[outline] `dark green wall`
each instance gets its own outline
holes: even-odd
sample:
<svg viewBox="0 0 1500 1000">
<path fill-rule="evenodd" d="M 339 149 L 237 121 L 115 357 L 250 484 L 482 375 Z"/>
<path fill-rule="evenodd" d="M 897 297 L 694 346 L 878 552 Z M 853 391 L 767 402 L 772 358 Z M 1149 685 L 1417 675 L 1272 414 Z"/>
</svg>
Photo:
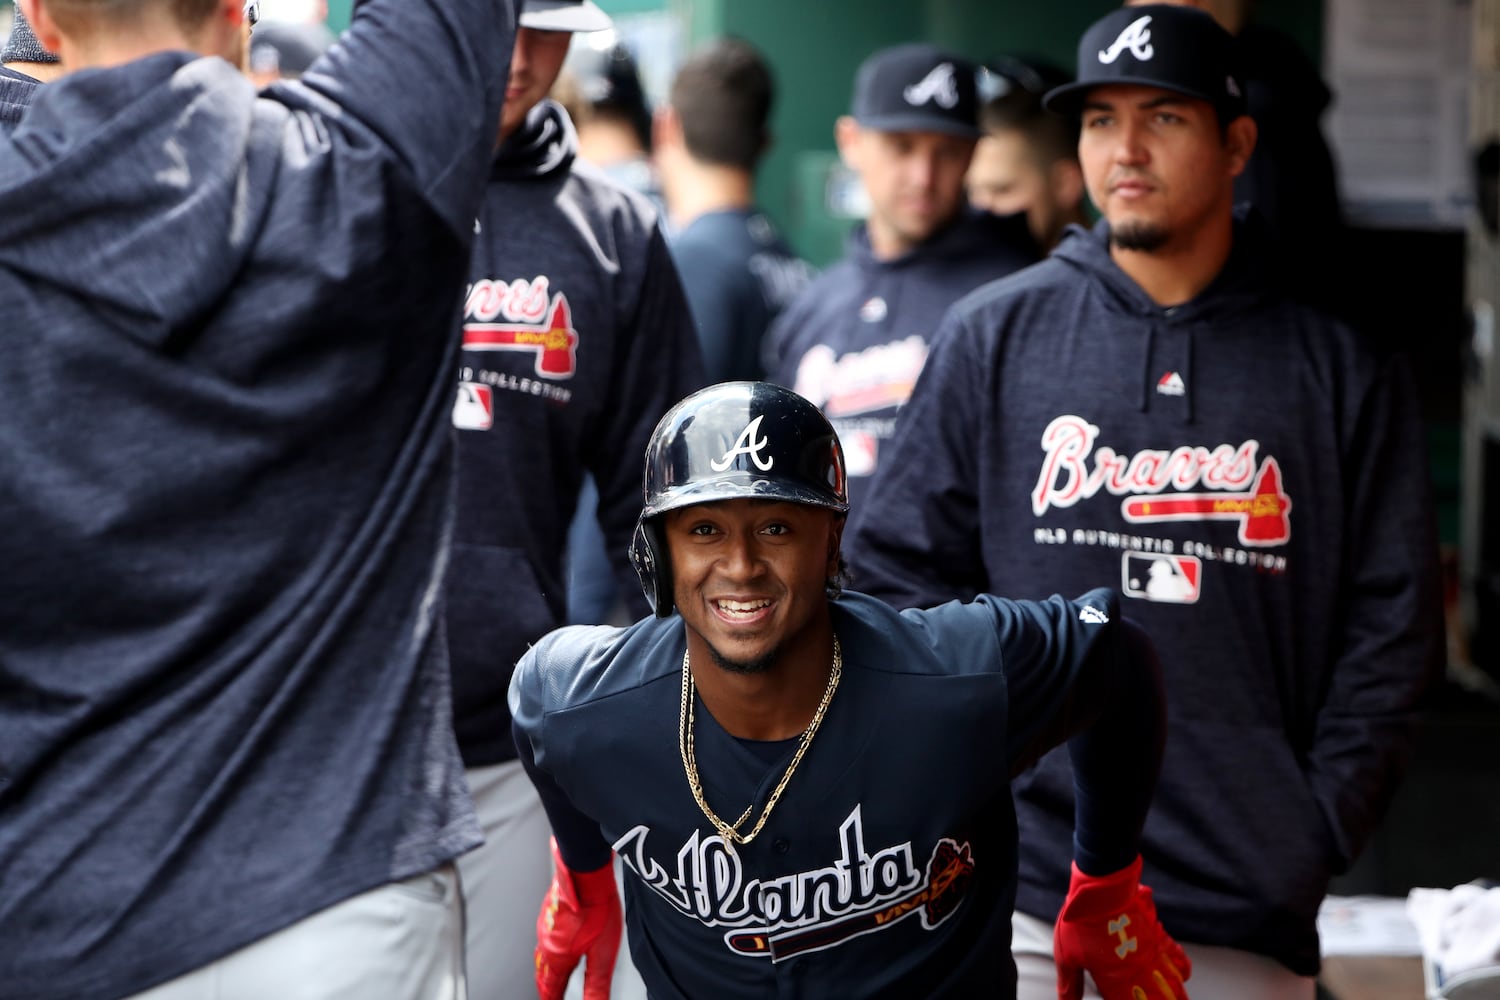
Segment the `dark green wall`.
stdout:
<svg viewBox="0 0 1500 1000">
<path fill-rule="evenodd" d="M 328 8 L 328 23 L 336 31 L 342 31 L 347 27 L 351 16 L 354 0 L 326 0 Z"/>
<path fill-rule="evenodd" d="M 669 0 L 662 0 L 660 8 L 673 10 L 686 24 L 689 45 L 721 34 L 738 34 L 764 50 L 778 78 L 779 98 L 773 125 L 776 143 L 760 174 L 759 198 L 800 251 L 821 265 L 837 255 L 846 221 L 831 219 L 822 208 L 821 180 L 835 157 L 832 136 L 834 119 L 847 111 L 853 75 L 860 61 L 875 49 L 914 40 L 930 40 L 976 60 L 1007 53 L 1040 55 L 1071 69 L 1078 37 L 1090 22 L 1117 6 L 1116 0 L 1071 0 L 1044 4 L 1029 0 Z M 1261 0 L 1259 19 L 1289 32 L 1314 53 L 1321 44 L 1322 4 L 1303 0 Z M 596 0 L 608 11 L 626 13 L 626 0 Z M 632 0 L 629 6 L 638 11 L 643 0 Z"/>
</svg>

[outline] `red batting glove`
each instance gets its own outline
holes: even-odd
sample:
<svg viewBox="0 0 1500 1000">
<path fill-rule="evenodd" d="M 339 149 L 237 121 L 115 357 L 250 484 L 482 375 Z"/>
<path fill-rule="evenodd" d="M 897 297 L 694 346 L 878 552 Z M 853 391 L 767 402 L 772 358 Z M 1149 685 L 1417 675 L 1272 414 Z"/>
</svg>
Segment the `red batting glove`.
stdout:
<svg viewBox="0 0 1500 1000">
<path fill-rule="evenodd" d="M 555 838 L 550 841 L 555 875 L 537 919 L 536 984 L 541 1000 L 562 1000 L 572 972 L 585 957 L 583 1000 L 607 1000 L 621 937 L 622 913 L 612 863 L 591 872 L 575 872 L 568 868 L 559 854 Z"/>
<path fill-rule="evenodd" d="M 1184 982 L 1191 975 L 1191 963 L 1180 946 L 1167 934 L 1158 921 L 1150 889 L 1139 884 L 1142 862 L 1139 855 L 1129 867 L 1101 878 L 1085 874 L 1074 863 L 1068 893 L 1057 920 L 1054 937 L 1054 952 L 1060 1000 L 1082 1000 L 1084 971 L 1090 972 L 1103 1000 L 1188 1000 Z"/>
</svg>

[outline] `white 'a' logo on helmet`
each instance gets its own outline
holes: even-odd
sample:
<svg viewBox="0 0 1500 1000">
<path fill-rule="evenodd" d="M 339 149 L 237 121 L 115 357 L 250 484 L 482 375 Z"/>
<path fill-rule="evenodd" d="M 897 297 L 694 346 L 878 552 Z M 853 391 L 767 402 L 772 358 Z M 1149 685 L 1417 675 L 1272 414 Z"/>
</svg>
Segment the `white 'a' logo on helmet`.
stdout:
<svg viewBox="0 0 1500 1000">
<path fill-rule="evenodd" d="M 719 459 L 710 462 L 710 467 L 717 472 L 726 471 L 732 464 L 736 455 L 747 454 L 756 467 L 762 471 L 770 471 L 775 461 L 770 457 L 761 458 L 760 450 L 770 442 L 767 437 L 757 438 L 763 415 L 755 417 L 740 433 L 732 447 Z"/>
<path fill-rule="evenodd" d="M 954 63 L 944 62 L 935 67 L 919 82 L 903 89 L 903 97 L 911 106 L 918 106 L 933 100 L 942 107 L 952 109 L 957 105 L 959 98 Z"/>
<path fill-rule="evenodd" d="M 1127 47 L 1136 59 L 1143 62 L 1151 59 L 1154 54 L 1149 26 L 1152 19 L 1150 14 L 1139 18 L 1127 25 L 1109 47 L 1099 52 L 1098 59 L 1103 64 L 1113 63 Z"/>
</svg>

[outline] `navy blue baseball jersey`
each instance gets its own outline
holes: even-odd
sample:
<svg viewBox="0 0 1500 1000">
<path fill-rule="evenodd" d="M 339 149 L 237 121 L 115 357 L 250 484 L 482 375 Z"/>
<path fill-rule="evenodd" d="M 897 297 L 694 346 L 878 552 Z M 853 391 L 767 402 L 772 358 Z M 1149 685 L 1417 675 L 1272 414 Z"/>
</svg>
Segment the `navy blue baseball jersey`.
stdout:
<svg viewBox="0 0 1500 1000">
<path fill-rule="evenodd" d="M 708 822 L 689 789 L 679 751 L 685 631 L 681 618 L 647 619 L 625 629 L 573 627 L 552 633 L 521 659 L 509 693 L 518 747 L 549 805 L 565 859 L 568 851 L 552 791 L 594 822 L 624 863 L 631 954 L 654 998 L 878 997 L 1013 995 L 1014 970 L 1008 948 L 1016 862 L 1016 833 L 1008 779 L 1047 747 L 1065 739 L 1085 661 L 1118 645 L 1117 595 L 1098 589 L 1075 601 L 1015 602 L 987 596 L 926 611 L 899 612 L 864 595 L 847 593 L 830 608 L 844 656 L 843 678 L 813 741 L 760 834 L 749 845 L 728 845 Z M 719 816 L 736 816 L 753 802 L 758 810 L 785 770 L 799 740 L 765 743 L 732 737 L 698 702 L 693 740 L 706 801 Z"/>
</svg>

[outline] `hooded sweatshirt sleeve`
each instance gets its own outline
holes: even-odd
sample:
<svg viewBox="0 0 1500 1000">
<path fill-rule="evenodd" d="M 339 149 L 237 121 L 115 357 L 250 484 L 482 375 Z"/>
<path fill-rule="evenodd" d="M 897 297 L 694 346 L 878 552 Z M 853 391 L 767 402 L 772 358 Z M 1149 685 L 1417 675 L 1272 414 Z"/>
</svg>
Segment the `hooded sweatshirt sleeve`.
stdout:
<svg viewBox="0 0 1500 1000">
<path fill-rule="evenodd" d="M 678 273 L 658 227 L 653 226 L 646 251 L 647 259 L 634 316 L 621 331 L 620 368 L 613 380 L 614 394 L 604 412 L 611 416 L 600 424 L 601 434 L 590 465 L 599 489 L 599 520 L 622 594 L 636 613 L 649 614 L 628 552 L 641 505 L 641 457 L 659 419 L 675 403 L 704 384 L 703 361 L 692 317 Z"/>
<path fill-rule="evenodd" d="M 928 607 L 953 599 L 968 601 L 988 589 L 980 542 L 977 454 L 983 446 L 978 430 L 992 424 L 979 413 L 990 397 L 991 365 L 986 356 L 977 356 L 966 318 L 971 312 L 950 310 L 936 333 L 930 354 L 898 422 L 890 451 L 881 460 L 864 508 L 853 512 L 845 549 L 855 587 L 898 607 Z"/>
<path fill-rule="evenodd" d="M 417 187 L 456 233 L 469 233 L 493 151 L 516 29 L 517 0 L 364 0 L 358 4 L 352 24 L 336 45 L 318 59 L 298 83 L 272 87 L 266 95 L 296 106 L 303 86 L 332 101 L 344 114 L 375 133 L 415 176 Z M 329 114 L 335 128 L 341 114 Z"/>
<path fill-rule="evenodd" d="M 1399 361 L 1388 361 L 1353 413 L 1351 439 L 1346 449 L 1348 577 L 1343 588 L 1347 596 L 1343 619 L 1330 625 L 1342 632 L 1330 677 L 1330 687 L 1317 718 L 1309 765 L 1310 782 L 1333 835 L 1336 869 L 1344 870 L 1358 855 L 1388 805 L 1407 766 L 1425 692 L 1442 671 L 1443 633 L 1437 549 L 1416 393 Z"/>
</svg>

